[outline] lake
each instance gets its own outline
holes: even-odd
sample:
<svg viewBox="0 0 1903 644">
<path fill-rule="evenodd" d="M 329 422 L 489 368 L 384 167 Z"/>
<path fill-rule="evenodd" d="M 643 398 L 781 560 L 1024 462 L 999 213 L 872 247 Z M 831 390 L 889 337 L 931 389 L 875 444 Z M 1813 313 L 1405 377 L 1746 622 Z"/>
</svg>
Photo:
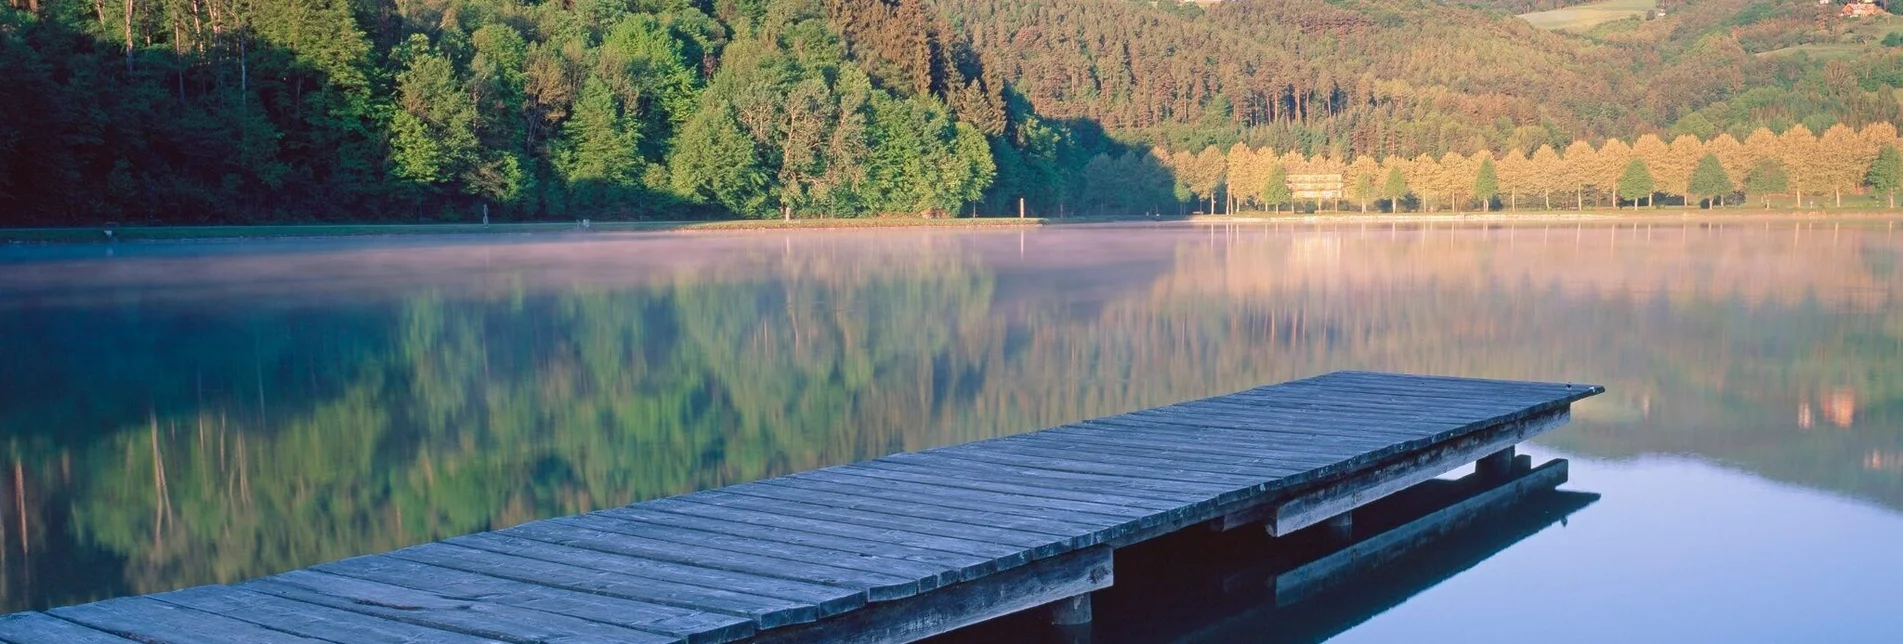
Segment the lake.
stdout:
<svg viewBox="0 0 1903 644">
<path fill-rule="evenodd" d="M 1645 224 L 1124 226 L 1024 229 L 528 235 L 1 247 L 0 259 L 0 611 L 25 610 L 246 578 L 449 536 L 911 450 L 981 439 L 1348 368 L 1601 383 L 1609 392 L 1576 406 L 1572 424 L 1540 438 L 1528 452 L 1573 459 L 1569 501 L 1445 543 L 1445 557 L 1291 609 L 1241 603 L 1229 614 L 1099 609 L 1100 640 L 1517 640 L 1897 641 L 1903 624 L 1903 304 L 1903 233 L 1894 222 L 1746 221 Z M 1137 608 L 1169 603 L 1119 587 Z"/>
</svg>

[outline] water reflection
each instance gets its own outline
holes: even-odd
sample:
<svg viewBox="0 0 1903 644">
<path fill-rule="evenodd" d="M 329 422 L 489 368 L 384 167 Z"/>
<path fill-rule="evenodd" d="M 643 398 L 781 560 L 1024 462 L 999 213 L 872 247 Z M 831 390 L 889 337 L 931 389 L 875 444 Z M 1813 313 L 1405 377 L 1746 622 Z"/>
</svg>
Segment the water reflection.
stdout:
<svg viewBox="0 0 1903 644">
<path fill-rule="evenodd" d="M 1588 456 L 1691 453 L 1798 484 L 1903 506 L 1903 240 L 1892 229 L 1797 222 L 1736 225 L 1545 226 L 1481 229 L 1374 225 L 618 236 L 139 245 L 0 249 L 0 518 L 0 609 L 13 610 L 248 577 L 430 539 L 875 456 L 1016 432 L 1348 367 L 1601 382 L 1609 387 L 1548 442 Z"/>
</svg>

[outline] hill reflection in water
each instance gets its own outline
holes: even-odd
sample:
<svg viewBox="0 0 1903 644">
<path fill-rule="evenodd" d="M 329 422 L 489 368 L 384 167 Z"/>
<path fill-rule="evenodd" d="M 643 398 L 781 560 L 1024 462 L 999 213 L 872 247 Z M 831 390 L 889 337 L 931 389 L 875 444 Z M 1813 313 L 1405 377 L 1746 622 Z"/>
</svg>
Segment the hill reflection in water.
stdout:
<svg viewBox="0 0 1903 644">
<path fill-rule="evenodd" d="M 1790 483 L 1903 509 L 1903 234 L 1885 227 L 1782 222 L 1761 225 L 1471 228 L 1267 226 L 552 236 L 9 248 L 0 251 L 0 424 L 7 448 L 0 466 L 0 608 L 12 610 L 239 579 L 452 535 L 882 455 L 1017 432 L 1345 368 L 1596 382 L 1609 387 L 1546 443 L 1588 457 L 1683 453 Z"/>
</svg>

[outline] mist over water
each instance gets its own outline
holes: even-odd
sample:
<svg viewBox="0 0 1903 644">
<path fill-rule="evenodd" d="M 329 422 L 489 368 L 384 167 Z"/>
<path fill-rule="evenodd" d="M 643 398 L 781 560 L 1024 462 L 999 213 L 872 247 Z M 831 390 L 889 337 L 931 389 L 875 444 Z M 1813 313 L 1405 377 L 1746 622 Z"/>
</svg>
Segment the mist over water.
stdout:
<svg viewBox="0 0 1903 644">
<path fill-rule="evenodd" d="M 1348 368 L 1601 383 L 1609 392 L 1576 406 L 1573 423 L 1538 442 L 1575 460 L 1570 489 L 1601 494 L 1596 502 L 1387 609 L 1342 627 L 1346 641 L 1379 641 L 1408 631 L 1504 640 L 1530 631 L 1458 631 L 1500 595 L 1556 624 L 1572 618 L 1581 642 L 1640 631 L 1679 637 L 1865 640 L 1903 628 L 1876 600 L 1902 572 L 1903 456 L 1903 235 L 1892 223 L 1755 222 L 1606 226 L 1564 224 L 1460 228 L 1370 224 L 697 234 L 569 235 L 0 248 L 0 609 L 12 611 L 245 578 L 485 529 L 873 457 L 1007 434 Z"/>
</svg>

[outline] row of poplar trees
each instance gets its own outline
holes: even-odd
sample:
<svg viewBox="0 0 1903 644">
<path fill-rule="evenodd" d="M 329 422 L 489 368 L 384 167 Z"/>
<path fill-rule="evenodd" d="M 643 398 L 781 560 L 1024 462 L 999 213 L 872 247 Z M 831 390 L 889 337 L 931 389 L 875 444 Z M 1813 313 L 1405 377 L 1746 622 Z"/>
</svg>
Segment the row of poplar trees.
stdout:
<svg viewBox="0 0 1903 644">
<path fill-rule="evenodd" d="M 1212 146 L 1198 152 L 1157 149 L 1130 154 L 1144 161 L 1121 160 L 1115 167 L 1163 169 L 1169 173 L 1179 202 L 1194 198 L 1206 213 L 1287 207 L 1295 201 L 1287 177 L 1297 174 L 1340 174 L 1346 199 L 1364 210 L 1385 205 L 1392 211 L 1507 207 L 1544 209 L 1650 205 L 1659 197 L 1676 198 L 1688 205 L 1720 206 L 1746 203 L 1746 196 L 1769 207 L 1769 196 L 1789 194 L 1802 206 L 1841 205 L 1843 194 L 1869 190 L 1895 208 L 1895 193 L 1903 189 L 1903 160 L 1896 126 L 1880 121 L 1858 129 L 1836 124 L 1819 136 L 1801 124 L 1779 133 L 1760 128 L 1741 141 L 1726 133 L 1704 140 L 1685 134 L 1668 141 L 1649 133 L 1630 143 L 1614 138 L 1597 147 L 1577 140 L 1561 150 L 1545 144 L 1531 151 L 1514 150 L 1376 159 L 1362 155 L 1351 160 L 1237 145 L 1225 151 Z M 1092 182 L 1091 191 L 1147 182 L 1112 175 Z"/>
</svg>

